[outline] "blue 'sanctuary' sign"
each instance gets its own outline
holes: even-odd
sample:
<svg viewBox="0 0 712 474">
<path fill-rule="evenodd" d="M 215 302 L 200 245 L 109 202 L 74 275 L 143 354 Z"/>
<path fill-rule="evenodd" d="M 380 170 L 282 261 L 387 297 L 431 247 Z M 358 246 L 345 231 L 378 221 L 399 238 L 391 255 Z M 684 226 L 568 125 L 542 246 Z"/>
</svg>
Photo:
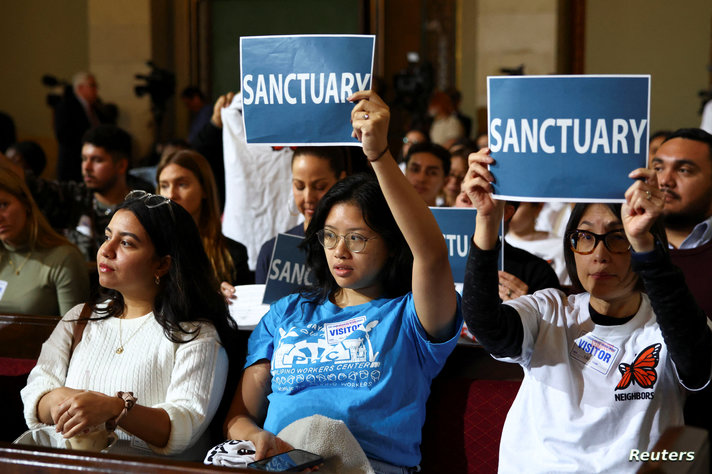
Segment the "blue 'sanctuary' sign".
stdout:
<svg viewBox="0 0 712 474">
<path fill-rule="evenodd" d="M 298 35 L 294 36 L 272 36 L 240 37 L 241 89 L 244 109 L 243 113 L 247 142 L 272 145 L 361 145 L 351 134 L 350 113 L 354 105 L 346 100 L 353 93 L 371 88 L 375 36 L 343 35 Z"/>
<path fill-rule="evenodd" d="M 263 304 L 270 304 L 281 298 L 313 283 L 310 277 L 310 271 L 306 265 L 306 253 L 297 247 L 304 241 L 303 237 L 279 233 L 276 239 L 265 287 Z"/>
<path fill-rule="evenodd" d="M 439 226 L 445 240 L 448 250 L 451 269 L 455 283 L 462 283 L 464 279 L 466 264 L 475 228 L 476 216 L 477 211 L 473 208 L 445 208 L 431 207 L 430 209 L 434 216 Z"/>
<path fill-rule="evenodd" d="M 632 184 L 628 174 L 634 169 L 646 166 L 648 149 L 650 76 L 513 76 L 488 78 L 488 116 L 489 146 L 496 163 L 490 168 L 495 178 L 494 193 L 498 198 L 524 201 L 623 202 L 625 190 Z"/>
</svg>

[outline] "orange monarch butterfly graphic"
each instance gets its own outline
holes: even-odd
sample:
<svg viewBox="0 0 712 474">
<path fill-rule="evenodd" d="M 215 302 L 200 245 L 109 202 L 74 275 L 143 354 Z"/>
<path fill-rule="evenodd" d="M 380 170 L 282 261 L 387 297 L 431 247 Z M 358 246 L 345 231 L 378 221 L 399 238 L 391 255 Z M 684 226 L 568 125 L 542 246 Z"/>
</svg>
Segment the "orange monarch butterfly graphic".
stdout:
<svg viewBox="0 0 712 474">
<path fill-rule="evenodd" d="M 631 383 L 635 382 L 642 388 L 652 388 L 657 380 L 657 374 L 654 368 L 658 365 L 661 346 L 660 342 L 647 347 L 639 354 L 631 365 L 624 363 L 619 364 L 618 368 L 622 375 L 621 379 L 614 390 L 621 390 L 627 388 Z"/>
</svg>

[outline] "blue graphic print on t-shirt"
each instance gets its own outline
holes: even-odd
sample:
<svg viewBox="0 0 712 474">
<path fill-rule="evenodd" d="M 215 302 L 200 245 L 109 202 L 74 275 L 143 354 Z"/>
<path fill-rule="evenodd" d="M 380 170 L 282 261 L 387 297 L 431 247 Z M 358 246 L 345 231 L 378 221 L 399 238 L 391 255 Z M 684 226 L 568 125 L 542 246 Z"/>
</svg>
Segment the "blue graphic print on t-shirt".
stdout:
<svg viewBox="0 0 712 474">
<path fill-rule="evenodd" d="M 417 316 L 411 294 L 391 299 L 382 298 L 360 305 L 341 308 L 328 301 L 316 305 L 298 294 L 290 295 L 275 302 L 250 336 L 246 368 L 262 360 L 270 361 L 272 376 L 268 410 L 263 428 L 276 434 L 294 421 L 316 414 L 343 421 L 369 457 L 401 466 L 416 466 L 419 462 L 421 433 L 431 381 L 441 369 L 456 344 L 462 322 L 458 301 L 458 312 L 452 339 L 442 343 L 431 343 Z"/>
<path fill-rule="evenodd" d="M 359 316 L 346 321 L 323 324 L 310 324 L 305 328 L 299 329 L 292 327 L 285 331 L 280 328 L 280 336 L 272 360 L 273 390 L 280 391 L 302 390 L 307 386 L 320 385 L 318 386 L 335 385 L 349 387 L 358 387 L 371 386 L 380 379 L 381 373 L 378 357 L 379 353 L 374 351 L 369 332 L 378 325 L 378 320 L 372 321 L 364 326 L 366 316 Z"/>
</svg>

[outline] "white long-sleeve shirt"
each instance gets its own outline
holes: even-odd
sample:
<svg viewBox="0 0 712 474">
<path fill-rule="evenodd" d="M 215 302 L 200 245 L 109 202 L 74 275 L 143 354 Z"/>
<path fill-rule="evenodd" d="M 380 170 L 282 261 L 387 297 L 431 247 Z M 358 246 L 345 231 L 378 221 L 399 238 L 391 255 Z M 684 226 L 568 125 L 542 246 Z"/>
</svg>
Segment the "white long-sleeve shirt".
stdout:
<svg viewBox="0 0 712 474">
<path fill-rule="evenodd" d="M 44 344 L 37 364 L 30 374 L 27 386 L 21 391 L 26 422 L 31 429 L 44 426 L 38 417 L 37 404 L 46 393 L 61 387 L 90 390 L 113 396 L 119 391 L 131 391 L 138 399 L 137 404 L 165 410 L 170 418 L 171 430 L 167 445 L 161 448 L 148 445 L 131 434 L 118 429 L 119 442 L 112 452 L 130 452 L 136 454 L 150 454 L 177 455 L 181 458 L 200 459 L 211 445 L 205 432 L 219 405 L 224 389 L 228 367 L 227 355 L 213 326 L 202 323 L 198 336 L 186 343 L 174 343 L 165 336 L 162 328 L 151 313 L 141 317 L 127 320 L 111 318 L 87 322 L 81 341 L 75 349 L 70 361 L 69 356 L 74 326 L 83 306 L 79 304 L 67 313 Z M 115 353 L 120 344 L 119 329 L 124 350 L 121 354 Z"/>
</svg>

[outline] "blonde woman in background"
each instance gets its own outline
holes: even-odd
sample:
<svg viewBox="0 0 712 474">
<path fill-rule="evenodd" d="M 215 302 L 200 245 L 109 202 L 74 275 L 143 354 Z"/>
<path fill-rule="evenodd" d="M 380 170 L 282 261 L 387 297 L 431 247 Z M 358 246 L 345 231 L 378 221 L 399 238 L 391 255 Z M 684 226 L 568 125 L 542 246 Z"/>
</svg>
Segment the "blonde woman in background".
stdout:
<svg viewBox="0 0 712 474">
<path fill-rule="evenodd" d="M 0 239 L 2 243 L 0 250 L 0 313 L 14 313 L 38 315 L 61 315 L 77 304 L 86 301 L 89 296 L 89 276 L 84 259 L 78 249 L 65 238 L 53 230 L 37 206 L 23 179 L 6 167 L 0 167 Z"/>
</svg>

